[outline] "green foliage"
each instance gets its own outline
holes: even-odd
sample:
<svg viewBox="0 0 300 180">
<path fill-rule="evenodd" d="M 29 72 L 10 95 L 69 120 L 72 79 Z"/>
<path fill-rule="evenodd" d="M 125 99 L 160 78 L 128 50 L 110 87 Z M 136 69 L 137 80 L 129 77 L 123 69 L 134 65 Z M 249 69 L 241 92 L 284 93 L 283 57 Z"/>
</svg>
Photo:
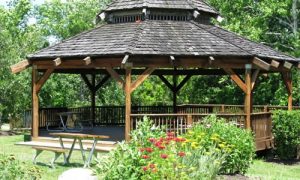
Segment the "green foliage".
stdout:
<svg viewBox="0 0 300 180">
<path fill-rule="evenodd" d="M 281 159 L 292 159 L 296 157 L 297 153 L 297 148 L 299 147 L 300 143 L 300 111 L 284 111 L 280 110 L 282 111 L 275 111 L 273 117 L 272 115 L 273 123 L 273 129 L 272 129 L 275 140 L 275 145 L 276 147 L 275 152 L 277 156 Z"/>
<path fill-rule="evenodd" d="M 237 127 L 233 124 L 227 123 L 222 119 L 220 119 L 213 115 L 214 116 L 209 116 L 201 123 L 195 125 L 189 133 L 185 136 L 188 140 L 193 141 L 197 149 L 198 146 L 202 147 L 207 150 L 210 150 L 212 146 L 216 148 L 223 154 L 225 154 L 224 161 L 221 168 L 220 173 L 227 174 L 231 174 L 240 173 L 244 174 L 250 166 L 253 159 L 255 150 L 254 141 L 252 134 L 248 131 Z"/>
<path fill-rule="evenodd" d="M 132 132 L 132 139 L 128 144 L 124 143 L 120 143 L 115 151 L 112 151 L 106 159 L 102 159 L 98 164 L 96 170 L 101 179 L 191 179 L 195 178 L 206 179 L 211 179 L 216 177 L 222 163 L 217 161 L 222 161 L 220 151 L 213 152 L 211 148 L 210 154 L 202 149 L 197 149 L 187 148 L 192 146 L 191 142 L 187 142 L 183 137 L 176 137 L 171 132 L 166 134 L 160 129 L 154 126 L 146 117 L 143 122 L 139 122 L 137 129 Z"/>
<path fill-rule="evenodd" d="M 32 180 L 41 179 L 41 170 L 35 166 L 32 166 L 19 161 L 15 159 L 16 158 L 12 155 L 8 156 L 3 154 L 0 154 L 0 179 L 4 179 L 23 180 Z"/>
</svg>

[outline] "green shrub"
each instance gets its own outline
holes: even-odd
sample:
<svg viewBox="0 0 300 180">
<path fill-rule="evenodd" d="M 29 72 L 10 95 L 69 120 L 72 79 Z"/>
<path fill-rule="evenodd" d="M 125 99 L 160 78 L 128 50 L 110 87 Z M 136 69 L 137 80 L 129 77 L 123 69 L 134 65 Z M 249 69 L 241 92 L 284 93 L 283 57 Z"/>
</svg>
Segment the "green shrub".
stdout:
<svg viewBox="0 0 300 180">
<path fill-rule="evenodd" d="M 286 111 L 280 110 L 274 112 L 272 117 L 273 121 L 273 130 L 272 130 L 275 140 L 275 154 L 281 159 L 292 159 L 296 157 L 297 153 L 297 148 L 300 144 L 300 111 Z"/>
<path fill-rule="evenodd" d="M 203 122 L 194 125 L 192 129 L 183 137 L 187 138 L 190 141 L 194 141 L 194 145 L 202 147 L 208 152 L 211 152 L 211 147 L 215 147 L 215 151 L 220 151 L 224 156 L 224 161 L 219 160 L 221 164 L 222 162 L 222 166 L 219 173 L 224 174 L 234 174 L 239 173 L 244 174 L 247 170 L 251 164 L 253 159 L 255 150 L 254 141 L 252 133 L 246 130 L 239 128 L 232 124 L 226 122 L 222 119 L 220 119 L 213 115 L 214 116 L 209 116 L 203 120 Z"/>
<path fill-rule="evenodd" d="M 29 165 L 19 161 L 15 159 L 16 158 L 12 155 L 6 156 L 8 155 L 1 154 L 0 157 L 0 179 L 15 180 L 32 180 L 41 179 L 41 171 L 35 166 Z"/>
<path fill-rule="evenodd" d="M 221 151 L 216 151 L 215 144 L 212 145 L 208 151 L 200 147 L 196 148 L 194 143 L 182 137 L 175 137 L 173 132 L 165 133 L 162 130 L 154 126 L 149 120 L 145 119 L 142 123 L 139 123 L 137 130 L 132 132 L 132 140 L 128 143 L 120 143 L 115 151 L 112 151 L 106 159 L 102 158 L 95 169 L 97 174 L 100 176 L 100 179 L 167 179 L 214 179 L 219 171 L 221 167 L 223 156 Z"/>
</svg>

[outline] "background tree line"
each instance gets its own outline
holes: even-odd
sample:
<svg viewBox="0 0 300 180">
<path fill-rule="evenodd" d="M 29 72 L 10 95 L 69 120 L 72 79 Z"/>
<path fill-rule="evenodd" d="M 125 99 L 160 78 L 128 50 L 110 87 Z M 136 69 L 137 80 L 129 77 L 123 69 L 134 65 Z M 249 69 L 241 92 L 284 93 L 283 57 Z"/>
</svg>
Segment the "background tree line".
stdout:
<svg viewBox="0 0 300 180">
<path fill-rule="evenodd" d="M 64 2 L 57 0 L 48 1 L 41 5 L 35 5 L 29 0 L 11 0 L 7 6 L 0 6 L 0 111 L 5 119 L 12 118 L 21 118 L 23 111 L 31 107 L 31 74 L 29 69 L 17 75 L 10 74 L 9 66 L 23 59 L 28 55 L 48 46 L 54 42 L 58 42 L 99 25 L 95 23 L 96 14 L 108 4 L 111 0 L 68 0 Z M 300 4 L 299 0 L 234 0 L 209 0 L 210 4 L 218 10 L 224 19 L 220 22 L 215 21 L 215 23 L 227 29 L 246 37 L 297 57 L 300 56 L 299 10 Z M 242 104 L 244 100 L 243 92 L 232 82 L 228 76 L 198 76 L 192 78 L 182 90 L 178 96 L 178 104 L 222 103 L 227 104 Z M 40 94 L 40 107 L 69 107 L 90 105 L 89 90 L 78 75 L 69 75 L 55 74 L 48 80 Z M 254 100 L 255 104 L 287 105 L 287 94 L 279 73 L 265 77 L 260 75 L 259 84 L 254 93 Z M 152 77 L 133 93 L 133 104 L 142 105 L 171 104 L 172 95 L 169 89 L 156 77 Z M 97 94 L 97 105 L 117 105 L 124 104 L 124 93 L 112 79 Z M 294 82 L 294 99 L 295 105 L 299 105 L 300 97 L 300 74 L 295 70 L 293 74 Z"/>
</svg>

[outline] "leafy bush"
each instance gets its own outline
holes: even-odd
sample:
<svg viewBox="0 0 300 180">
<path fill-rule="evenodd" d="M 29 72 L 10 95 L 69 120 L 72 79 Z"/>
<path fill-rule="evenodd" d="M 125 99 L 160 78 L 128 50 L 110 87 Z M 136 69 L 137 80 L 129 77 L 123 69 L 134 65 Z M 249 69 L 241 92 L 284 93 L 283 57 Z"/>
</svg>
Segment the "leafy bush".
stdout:
<svg viewBox="0 0 300 180">
<path fill-rule="evenodd" d="M 0 156 L 0 179 L 15 180 L 32 180 L 41 179 L 41 171 L 36 166 L 32 166 L 19 161 L 12 155 L 9 156 L 2 154 Z"/>
<path fill-rule="evenodd" d="M 99 175 L 101 179 L 213 179 L 219 171 L 222 163 L 220 161 L 221 154 L 219 151 L 211 152 L 216 148 L 212 147 L 209 153 L 205 150 L 201 148 L 193 149 L 194 144 L 182 137 L 175 137 L 175 134 L 171 132 L 167 133 L 162 132 L 159 128 L 153 126 L 149 120 L 145 119 L 143 123 L 139 123 L 137 130 L 132 132 L 132 139 L 128 144 L 124 143 L 119 144 L 117 150 L 111 152 L 108 157 L 100 161 L 96 169 L 97 174 Z"/>
<path fill-rule="evenodd" d="M 297 148 L 300 144 L 300 111 L 286 111 L 280 110 L 274 112 L 272 117 L 273 121 L 273 133 L 275 140 L 275 147 L 276 145 L 275 154 L 281 159 L 292 159 L 296 157 L 297 153 Z"/>
<path fill-rule="evenodd" d="M 214 116 L 209 116 L 202 122 L 193 126 L 193 128 L 184 136 L 188 141 L 192 141 L 192 145 L 196 148 L 199 146 L 206 150 L 208 153 L 211 152 L 211 148 L 215 147 L 214 151 L 218 151 L 225 156 L 223 161 L 218 162 L 223 164 L 219 172 L 219 173 L 224 174 L 231 174 L 240 173 L 244 174 L 247 170 L 252 162 L 254 155 L 255 150 L 254 141 L 252 134 L 248 131 L 237 127 L 233 124 L 227 123 L 222 119 L 220 119 L 213 115 Z"/>
</svg>

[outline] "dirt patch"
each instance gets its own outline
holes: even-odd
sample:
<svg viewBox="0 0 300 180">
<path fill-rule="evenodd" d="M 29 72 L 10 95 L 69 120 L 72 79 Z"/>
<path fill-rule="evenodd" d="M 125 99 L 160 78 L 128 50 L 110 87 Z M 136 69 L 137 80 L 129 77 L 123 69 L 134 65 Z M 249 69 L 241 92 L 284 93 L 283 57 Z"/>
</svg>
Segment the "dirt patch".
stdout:
<svg viewBox="0 0 300 180">
<path fill-rule="evenodd" d="M 222 175 L 218 177 L 218 180 L 249 180 L 250 178 L 246 176 L 238 174 L 236 175 Z M 252 177 L 251 179 L 253 179 Z M 257 179 L 259 179 L 258 177 Z"/>
</svg>

